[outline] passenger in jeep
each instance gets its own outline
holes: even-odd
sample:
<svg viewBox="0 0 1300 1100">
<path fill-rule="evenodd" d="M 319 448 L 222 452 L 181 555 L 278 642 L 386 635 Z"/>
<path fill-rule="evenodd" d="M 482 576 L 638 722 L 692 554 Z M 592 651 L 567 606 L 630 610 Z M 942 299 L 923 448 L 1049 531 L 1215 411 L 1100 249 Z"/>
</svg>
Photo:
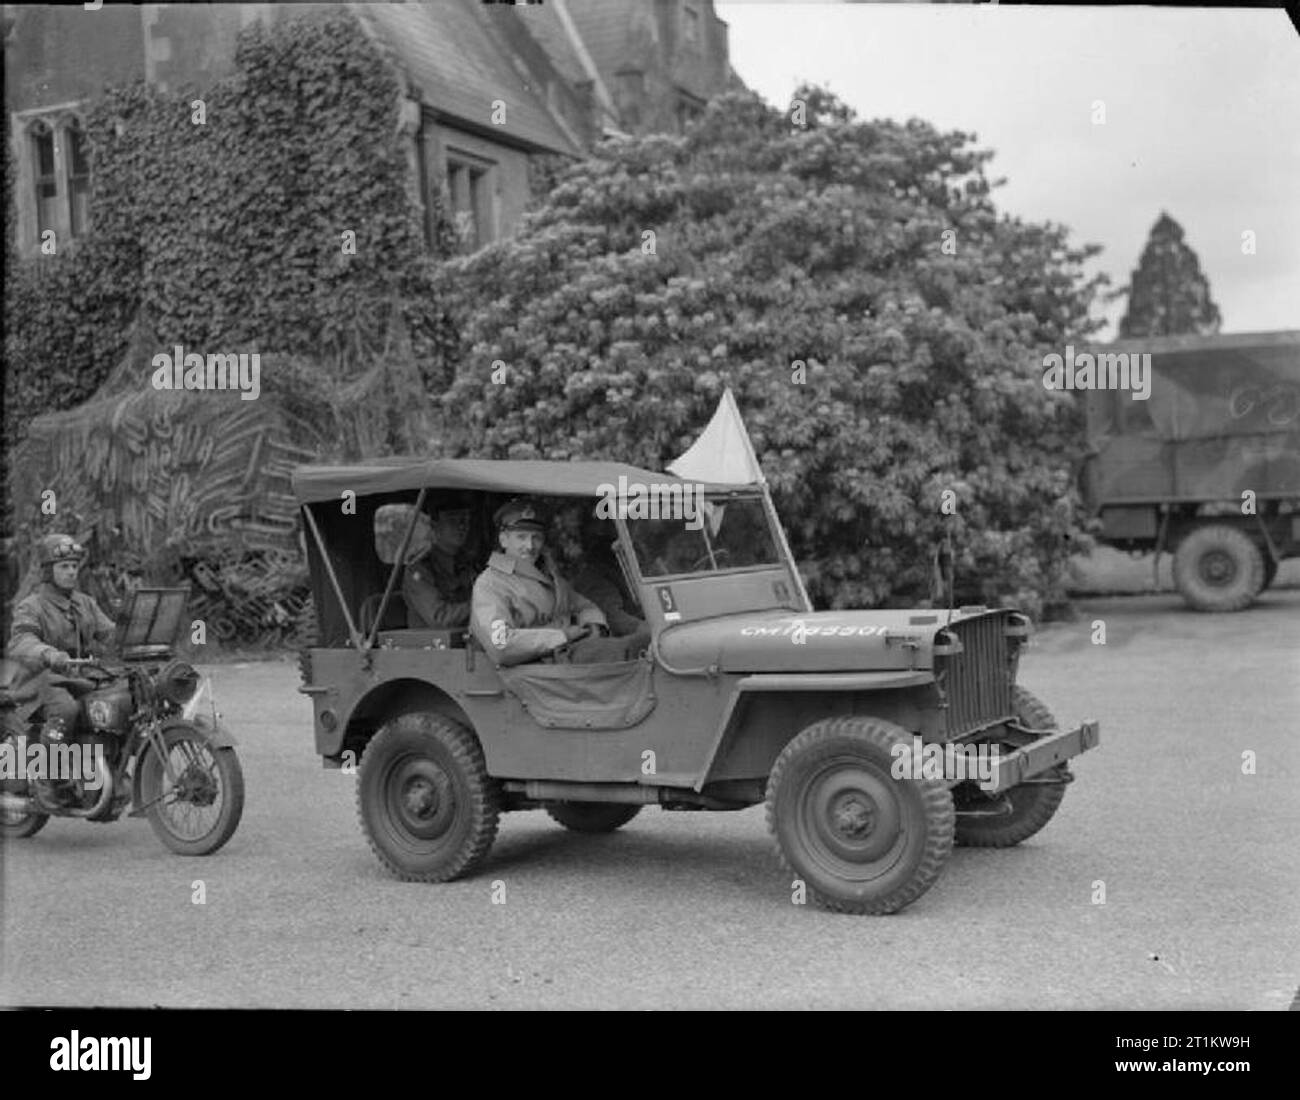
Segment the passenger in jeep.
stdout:
<svg viewBox="0 0 1300 1100">
<path fill-rule="evenodd" d="M 611 546 L 618 536 L 611 520 L 598 518 L 588 511 L 581 520 L 581 538 L 584 550 L 580 566 L 573 578 L 574 587 L 598 606 L 605 616 L 614 637 L 626 637 L 645 630 L 646 624 L 638 613 L 640 609 L 626 594 L 625 581 Z"/>
<path fill-rule="evenodd" d="M 436 510 L 432 525 L 430 550 L 403 571 L 402 592 L 407 607 L 410 626 L 445 629 L 467 626 L 470 616 L 470 576 L 460 557 L 469 533 L 471 513 L 460 501 L 449 501 Z"/>
<path fill-rule="evenodd" d="M 492 554 L 486 569 L 478 576 L 473 588 L 471 630 L 494 662 L 505 667 L 536 660 L 567 661 L 573 663 L 602 663 L 636 659 L 649 644 L 650 634 L 645 630 L 628 637 L 610 638 L 608 622 L 599 608 L 559 575 L 544 549 L 546 525 L 542 508 L 532 500 L 514 499 L 495 514 L 500 550 Z"/>
</svg>

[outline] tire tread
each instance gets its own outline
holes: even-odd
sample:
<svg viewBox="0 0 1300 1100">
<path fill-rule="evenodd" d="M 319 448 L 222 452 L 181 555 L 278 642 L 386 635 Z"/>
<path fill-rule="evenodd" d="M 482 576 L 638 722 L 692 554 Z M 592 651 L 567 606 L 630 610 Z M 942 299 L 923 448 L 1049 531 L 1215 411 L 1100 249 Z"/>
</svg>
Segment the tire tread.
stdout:
<svg viewBox="0 0 1300 1100">
<path fill-rule="evenodd" d="M 1065 795 L 1065 786 L 1036 785 L 1023 790 L 1035 794 L 1036 798 L 1025 815 L 1017 819 L 987 818 L 957 819 L 956 842 L 958 846 L 976 848 L 1011 848 L 1039 832 L 1057 812 Z M 1023 687 L 1016 685 L 1013 690 L 1013 702 L 1017 716 L 1031 729 L 1058 729 L 1058 723 L 1046 705 Z M 1006 817 L 1015 818 L 1014 812 Z"/>
<path fill-rule="evenodd" d="M 481 748 L 473 733 L 464 726 L 439 714 L 416 712 L 397 716 L 385 724 L 366 745 L 356 786 L 356 805 L 363 832 L 372 851 L 386 869 L 401 881 L 432 883 L 453 881 L 471 874 L 485 859 L 494 842 L 498 830 L 501 802 L 499 784 L 488 776 Z M 470 800 L 474 807 L 471 831 L 466 843 L 437 869 L 426 872 L 413 872 L 402 868 L 379 845 L 367 823 L 363 780 L 366 764 L 375 760 L 375 749 L 383 750 L 391 741 L 408 732 L 434 736 L 442 742 L 470 788 Z"/>
<path fill-rule="evenodd" d="M 924 894 L 937 879 L 948 861 L 954 843 L 955 819 L 951 795 L 946 783 L 933 779 L 908 780 L 920 789 L 927 825 L 927 834 L 924 854 L 909 881 L 885 897 L 871 901 L 847 901 L 829 896 L 804 879 L 788 858 L 779 841 L 776 846 L 778 859 L 787 872 L 804 881 L 808 893 L 823 907 L 834 912 L 858 915 L 882 915 L 900 911 Z M 776 797 L 786 769 L 792 760 L 818 742 L 848 735 L 864 740 L 888 752 L 901 739 L 910 746 L 911 738 L 901 728 L 879 720 L 853 716 L 821 719 L 807 727 L 788 743 L 779 755 L 769 776 L 765 809 L 768 831 L 777 839 Z"/>
</svg>

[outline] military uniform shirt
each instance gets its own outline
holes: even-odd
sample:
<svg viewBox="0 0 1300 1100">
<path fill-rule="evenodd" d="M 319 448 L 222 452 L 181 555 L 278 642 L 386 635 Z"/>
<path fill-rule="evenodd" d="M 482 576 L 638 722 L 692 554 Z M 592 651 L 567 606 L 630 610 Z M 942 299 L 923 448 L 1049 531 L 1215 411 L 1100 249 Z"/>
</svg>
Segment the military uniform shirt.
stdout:
<svg viewBox="0 0 1300 1100">
<path fill-rule="evenodd" d="M 91 596 L 76 590 L 66 594 L 47 581 L 15 607 L 8 649 L 8 655 L 33 671 L 43 668 L 48 655 L 61 651 L 74 658 L 92 656 L 92 647 L 106 647 L 112 640 L 116 625 L 100 608 Z"/>
<path fill-rule="evenodd" d="M 608 624 L 602 611 L 556 574 L 549 560 L 541 557 L 542 567 L 497 552 L 492 554 L 487 567 L 478 577 L 473 588 L 471 629 L 479 642 L 496 663 L 508 666 L 536 659 L 547 654 L 566 641 L 564 628 L 573 625 Z"/>
<path fill-rule="evenodd" d="M 470 585 L 465 571 L 459 567 L 454 555 L 434 546 L 426 556 L 405 568 L 402 580 L 402 592 L 407 606 L 409 626 L 445 629 L 467 626 L 470 618 Z"/>
</svg>

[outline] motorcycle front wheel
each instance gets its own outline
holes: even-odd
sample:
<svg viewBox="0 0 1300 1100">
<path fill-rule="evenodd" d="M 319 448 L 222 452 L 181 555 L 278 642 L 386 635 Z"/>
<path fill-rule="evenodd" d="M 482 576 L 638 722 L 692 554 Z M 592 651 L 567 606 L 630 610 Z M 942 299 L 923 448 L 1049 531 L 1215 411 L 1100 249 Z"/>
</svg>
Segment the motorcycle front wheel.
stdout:
<svg viewBox="0 0 1300 1100">
<path fill-rule="evenodd" d="M 190 724 L 172 725 L 161 733 L 173 779 L 169 779 L 157 749 L 152 743 L 145 747 L 141 764 L 141 793 L 149 823 L 162 843 L 177 854 L 199 856 L 217 852 L 231 837 L 239 824 L 244 800 L 243 773 L 233 748 L 216 747 L 202 730 Z"/>
</svg>

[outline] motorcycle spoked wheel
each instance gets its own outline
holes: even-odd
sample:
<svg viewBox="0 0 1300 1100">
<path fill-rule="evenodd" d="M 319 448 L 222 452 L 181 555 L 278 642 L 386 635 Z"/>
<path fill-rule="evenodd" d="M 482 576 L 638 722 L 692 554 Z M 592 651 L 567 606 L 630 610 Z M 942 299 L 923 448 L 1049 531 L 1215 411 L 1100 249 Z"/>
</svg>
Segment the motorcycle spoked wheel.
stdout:
<svg viewBox="0 0 1300 1100">
<path fill-rule="evenodd" d="M 233 748 L 215 746 L 203 731 L 187 723 L 169 727 L 161 734 L 176 781 L 171 782 L 152 743 L 145 748 L 141 762 L 141 793 L 150 825 L 163 844 L 178 854 L 198 856 L 214 853 L 228 841 L 240 822 L 244 797 L 243 773 Z"/>
<path fill-rule="evenodd" d="M 0 807 L 0 837 L 20 839 L 32 836 L 45 826 L 49 819 L 49 814 L 34 810 L 26 812 L 11 810 Z M 5 794 L 27 796 L 27 780 L 5 778 L 0 781 L 0 790 Z M 7 752 L 17 753 L 21 746 L 18 734 L 9 728 L 4 728 L 0 733 L 0 742 L 9 746 Z"/>
</svg>

